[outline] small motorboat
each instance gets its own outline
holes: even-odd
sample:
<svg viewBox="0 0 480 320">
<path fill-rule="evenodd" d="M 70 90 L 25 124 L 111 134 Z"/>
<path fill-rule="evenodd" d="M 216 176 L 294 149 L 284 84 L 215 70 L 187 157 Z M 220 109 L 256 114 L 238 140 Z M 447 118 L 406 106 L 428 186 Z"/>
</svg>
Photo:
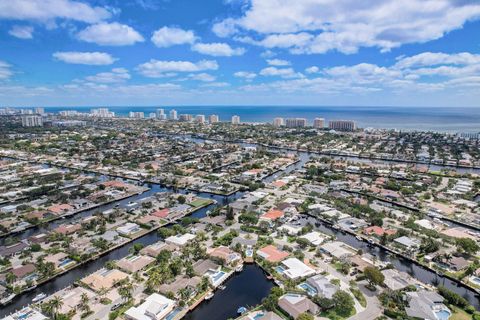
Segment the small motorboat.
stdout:
<svg viewBox="0 0 480 320">
<path fill-rule="evenodd" d="M 217 287 L 221 290 L 227 289 L 226 288 L 226 286 L 222 285 L 221 285 Z"/>
<path fill-rule="evenodd" d="M 214 297 L 214 293 L 213 292 L 209 292 L 205 297 L 204 299 L 207 300 L 209 300 L 213 298 Z"/>
<path fill-rule="evenodd" d="M 375 245 L 375 242 L 373 238 L 368 238 L 368 240 L 367 240 L 369 244 L 373 245 L 374 243 Z"/>
<path fill-rule="evenodd" d="M 38 302 L 46 298 L 48 296 L 44 293 L 41 293 L 39 294 L 32 299 L 32 302 Z"/>
<path fill-rule="evenodd" d="M 247 310 L 245 307 L 244 307 L 240 307 L 237 309 L 237 313 L 239 314 L 243 314 L 248 311 Z"/>
<path fill-rule="evenodd" d="M 360 241 L 363 241 L 363 238 L 359 236 L 356 236 L 356 239 Z"/>
<path fill-rule="evenodd" d="M 243 271 L 243 265 L 240 265 L 236 267 L 235 270 L 237 272 L 239 272 Z"/>
</svg>

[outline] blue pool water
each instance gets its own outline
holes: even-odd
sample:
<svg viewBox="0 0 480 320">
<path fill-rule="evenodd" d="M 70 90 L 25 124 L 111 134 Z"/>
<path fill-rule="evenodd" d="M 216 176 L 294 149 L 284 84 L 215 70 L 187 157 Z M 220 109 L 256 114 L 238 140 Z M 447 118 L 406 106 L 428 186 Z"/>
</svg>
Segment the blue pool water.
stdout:
<svg viewBox="0 0 480 320">
<path fill-rule="evenodd" d="M 304 282 L 300 284 L 299 283 L 298 287 L 304 290 L 311 296 L 313 296 L 317 294 L 317 290 L 313 287 L 307 283 Z"/>
<path fill-rule="evenodd" d="M 73 260 L 68 258 L 64 260 L 59 264 L 59 267 L 63 267 L 63 266 L 67 265 L 73 261 Z"/>
<path fill-rule="evenodd" d="M 448 320 L 449 316 L 450 318 L 451 313 L 447 310 L 441 310 L 435 313 L 438 320 Z"/>
<path fill-rule="evenodd" d="M 283 267 L 279 266 L 278 266 L 274 268 L 276 269 L 275 270 L 279 273 L 281 274 L 284 273 L 285 269 Z"/>
<path fill-rule="evenodd" d="M 221 271 L 217 273 L 213 276 L 214 281 L 216 282 L 220 279 L 225 275 L 225 272 Z"/>
<path fill-rule="evenodd" d="M 253 319 L 256 320 L 257 320 L 264 316 L 264 313 L 259 313 L 255 315 Z"/>
</svg>

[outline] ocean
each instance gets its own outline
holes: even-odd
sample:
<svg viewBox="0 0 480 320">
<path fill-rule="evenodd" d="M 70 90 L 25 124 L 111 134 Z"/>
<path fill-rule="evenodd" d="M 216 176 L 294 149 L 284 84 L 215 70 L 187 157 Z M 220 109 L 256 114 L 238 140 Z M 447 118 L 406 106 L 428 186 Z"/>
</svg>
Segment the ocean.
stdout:
<svg viewBox="0 0 480 320">
<path fill-rule="evenodd" d="M 163 108 L 167 114 L 172 109 L 177 110 L 178 114 L 203 114 L 207 116 L 211 114 L 217 114 L 221 121 L 229 121 L 232 115 L 239 115 L 242 122 L 272 122 L 275 117 L 292 118 L 297 117 L 306 118 L 311 125 L 315 117 L 325 118 L 326 122 L 330 120 L 356 120 L 359 127 L 364 128 L 368 127 L 407 130 L 413 130 L 447 132 L 480 132 L 480 108 L 448 107 L 331 107 L 299 106 L 186 106 L 164 107 L 145 106 L 123 107 L 107 107 L 121 116 L 127 116 L 129 111 L 144 111 L 147 118 L 149 113 L 155 112 L 157 108 Z M 87 112 L 94 107 L 45 107 L 45 112 L 57 112 L 61 110 L 76 110 L 82 112 Z"/>
</svg>

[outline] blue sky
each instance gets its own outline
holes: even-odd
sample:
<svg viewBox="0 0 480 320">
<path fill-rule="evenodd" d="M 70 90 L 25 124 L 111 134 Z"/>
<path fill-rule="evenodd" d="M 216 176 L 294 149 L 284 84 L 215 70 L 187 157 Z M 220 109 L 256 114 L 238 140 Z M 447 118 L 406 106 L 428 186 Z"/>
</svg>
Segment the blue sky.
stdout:
<svg viewBox="0 0 480 320">
<path fill-rule="evenodd" d="M 57 0 L 0 0 L 0 106 L 38 106 L 113 105 L 132 106 L 157 105 L 297 105 L 426 106 L 480 106 L 480 2 L 475 0 L 239 0 L 119 0 L 115 1 Z"/>
</svg>

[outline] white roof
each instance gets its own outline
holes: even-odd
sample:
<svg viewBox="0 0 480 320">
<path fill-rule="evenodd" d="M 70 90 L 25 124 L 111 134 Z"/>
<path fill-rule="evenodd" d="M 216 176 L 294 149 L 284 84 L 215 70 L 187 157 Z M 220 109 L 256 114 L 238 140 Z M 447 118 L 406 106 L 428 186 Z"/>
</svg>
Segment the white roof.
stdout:
<svg viewBox="0 0 480 320">
<path fill-rule="evenodd" d="M 180 246 L 184 246 L 187 242 L 195 238 L 195 235 L 187 233 L 179 236 L 178 235 L 172 236 L 171 236 L 165 239 L 165 242 L 168 243 Z"/>
<path fill-rule="evenodd" d="M 296 279 L 305 277 L 313 275 L 317 272 L 316 271 L 302 262 L 296 258 L 289 258 L 281 262 L 287 269 L 282 273 L 285 275 L 289 278 L 292 279 Z"/>
<path fill-rule="evenodd" d="M 307 240 L 312 244 L 314 245 L 318 245 L 322 243 L 326 238 L 325 236 L 320 233 L 316 231 L 312 231 L 312 232 L 306 234 L 300 237 Z"/>
<path fill-rule="evenodd" d="M 173 309 L 175 305 L 174 301 L 169 299 L 162 295 L 155 293 L 147 297 L 146 301 L 137 307 L 132 307 L 125 312 L 125 314 L 128 318 L 138 320 L 151 320 L 153 314 L 155 319 L 160 320 L 165 318 Z"/>
</svg>

